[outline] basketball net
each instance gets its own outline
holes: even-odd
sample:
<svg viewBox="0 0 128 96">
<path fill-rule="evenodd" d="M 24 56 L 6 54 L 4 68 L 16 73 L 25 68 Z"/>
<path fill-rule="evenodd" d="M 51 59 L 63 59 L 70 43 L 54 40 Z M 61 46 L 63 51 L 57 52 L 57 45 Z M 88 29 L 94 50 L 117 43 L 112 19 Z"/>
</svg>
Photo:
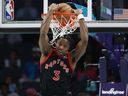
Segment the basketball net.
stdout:
<svg viewBox="0 0 128 96">
<path fill-rule="evenodd" d="M 63 14 L 58 12 L 53 14 L 50 26 L 51 30 L 52 30 L 53 36 L 52 40 L 50 42 L 51 45 L 53 45 L 57 42 L 55 42 L 56 39 L 64 36 L 64 35 L 71 34 L 77 29 L 77 16 L 73 13 L 63 13 Z"/>
</svg>

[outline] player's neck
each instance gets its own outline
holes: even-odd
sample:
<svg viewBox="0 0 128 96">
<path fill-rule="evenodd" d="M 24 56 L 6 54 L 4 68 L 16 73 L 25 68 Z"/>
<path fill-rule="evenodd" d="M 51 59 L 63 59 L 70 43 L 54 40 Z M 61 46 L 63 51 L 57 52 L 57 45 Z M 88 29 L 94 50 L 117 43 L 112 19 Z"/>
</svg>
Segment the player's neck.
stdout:
<svg viewBox="0 0 128 96">
<path fill-rule="evenodd" d="M 57 51 L 57 53 L 58 57 L 63 58 L 67 58 L 67 52 L 63 53 L 61 53 Z"/>
</svg>

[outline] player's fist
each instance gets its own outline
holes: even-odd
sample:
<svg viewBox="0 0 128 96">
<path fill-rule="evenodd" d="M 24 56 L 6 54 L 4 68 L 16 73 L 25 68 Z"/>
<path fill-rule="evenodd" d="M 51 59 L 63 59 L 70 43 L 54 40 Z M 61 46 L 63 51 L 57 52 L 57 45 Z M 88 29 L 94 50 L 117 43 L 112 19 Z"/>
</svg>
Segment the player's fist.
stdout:
<svg viewBox="0 0 128 96">
<path fill-rule="evenodd" d="M 52 10 L 53 11 L 57 11 L 58 9 L 58 5 L 54 3 L 52 3 L 49 7 L 49 11 Z"/>
</svg>

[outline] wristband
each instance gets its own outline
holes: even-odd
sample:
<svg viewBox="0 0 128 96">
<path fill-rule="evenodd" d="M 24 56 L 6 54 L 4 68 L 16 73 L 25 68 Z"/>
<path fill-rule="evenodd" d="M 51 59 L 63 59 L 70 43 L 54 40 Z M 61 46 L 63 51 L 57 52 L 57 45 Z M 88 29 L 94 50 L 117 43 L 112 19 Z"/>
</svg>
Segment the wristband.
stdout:
<svg viewBox="0 0 128 96">
<path fill-rule="evenodd" d="M 84 19 L 84 15 L 83 14 L 79 14 L 77 18 L 78 20 L 83 19 Z"/>
</svg>

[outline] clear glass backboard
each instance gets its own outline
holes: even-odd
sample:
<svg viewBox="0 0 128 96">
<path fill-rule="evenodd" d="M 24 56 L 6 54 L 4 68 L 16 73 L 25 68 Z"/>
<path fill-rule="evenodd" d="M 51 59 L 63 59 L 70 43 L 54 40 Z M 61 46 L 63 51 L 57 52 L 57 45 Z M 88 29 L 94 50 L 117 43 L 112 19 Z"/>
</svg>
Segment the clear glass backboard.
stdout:
<svg viewBox="0 0 128 96">
<path fill-rule="evenodd" d="M 48 9 L 48 6 L 52 3 L 63 3 L 61 2 L 69 3 L 73 6 L 78 9 L 82 9 L 86 18 L 88 27 L 101 27 L 105 28 L 109 27 L 112 28 L 114 27 L 119 28 L 119 27 L 123 28 L 127 28 L 128 26 L 128 0 L 0 0 L 0 27 L 3 28 L 39 28 L 42 20 L 41 17 L 41 13 L 47 13 Z"/>
</svg>

